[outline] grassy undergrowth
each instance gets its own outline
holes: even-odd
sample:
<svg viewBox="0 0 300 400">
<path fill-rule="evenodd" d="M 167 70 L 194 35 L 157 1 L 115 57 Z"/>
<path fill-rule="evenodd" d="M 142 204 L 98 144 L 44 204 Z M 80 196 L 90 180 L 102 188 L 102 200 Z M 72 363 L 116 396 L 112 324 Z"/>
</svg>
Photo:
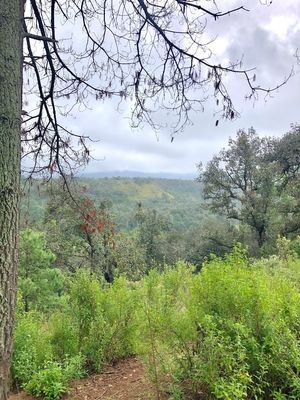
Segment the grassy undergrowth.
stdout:
<svg viewBox="0 0 300 400">
<path fill-rule="evenodd" d="M 233 253 L 222 259 L 214 258 L 207 262 L 199 274 L 194 274 L 194 267 L 180 262 L 175 268 L 166 268 L 164 272 L 150 271 L 149 275 L 139 282 L 131 283 L 122 278 L 117 279 L 113 285 L 107 285 L 100 281 L 88 271 L 80 271 L 64 278 L 64 289 L 56 306 L 48 312 L 46 307 L 25 312 L 20 292 L 12 369 L 14 384 L 37 396 L 50 400 L 58 399 L 67 391 L 70 380 L 102 369 L 105 364 L 137 354 L 144 358 L 148 365 L 150 374 L 158 389 L 169 393 L 172 400 L 187 399 L 270 399 L 279 400 L 300 398 L 300 350 L 299 343 L 300 321 L 300 260 L 294 257 L 275 257 L 257 262 L 249 261 L 241 247 L 237 246 Z"/>
</svg>

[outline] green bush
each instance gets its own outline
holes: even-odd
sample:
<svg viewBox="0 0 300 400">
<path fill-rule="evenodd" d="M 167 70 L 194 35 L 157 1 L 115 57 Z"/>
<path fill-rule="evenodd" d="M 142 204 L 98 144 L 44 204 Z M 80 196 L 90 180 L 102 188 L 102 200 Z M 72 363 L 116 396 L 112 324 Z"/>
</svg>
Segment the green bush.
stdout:
<svg viewBox="0 0 300 400">
<path fill-rule="evenodd" d="M 33 374 L 31 378 L 24 386 L 24 388 L 27 392 L 36 396 L 43 396 L 44 399 L 49 400 L 56 400 L 60 398 L 67 390 L 65 379 L 64 379 L 62 366 L 56 362 L 49 362 L 42 369 Z"/>
<path fill-rule="evenodd" d="M 15 330 L 14 337 L 14 345 L 12 365 L 12 376 L 15 383 L 21 385 L 29 380 L 33 374 L 37 372 L 44 364 L 44 363 L 52 358 L 52 352 L 49 334 L 42 320 L 41 315 L 35 312 L 30 312 L 19 316 Z"/>
<path fill-rule="evenodd" d="M 50 319 L 49 324 L 49 330 L 51 334 L 50 340 L 54 359 L 58 361 L 63 361 L 67 357 L 73 357 L 79 354 L 79 337 L 78 328 L 74 322 L 70 314 L 60 312 L 56 312 Z"/>
<path fill-rule="evenodd" d="M 134 354 L 143 356 L 149 367 L 149 371 L 157 390 L 168 391 L 173 399 L 278 400 L 295 400 L 300 398 L 300 350 L 299 343 L 300 321 L 300 260 L 295 257 L 274 256 L 265 260 L 250 262 L 241 246 L 237 245 L 232 253 L 223 258 L 213 257 L 203 267 L 199 274 L 194 274 L 194 267 L 182 262 L 172 268 L 166 267 L 163 273 L 153 270 L 140 282 L 128 283 L 125 278 L 117 278 L 113 285 L 105 284 L 88 271 L 79 271 L 65 281 L 65 295 L 69 300 L 62 313 L 59 305 L 50 318 L 48 313 L 27 312 L 20 306 L 22 300 L 19 294 L 18 320 L 16 328 L 12 370 L 14 382 L 33 394 L 51 400 L 59 399 L 67 390 L 70 379 L 82 376 L 84 369 L 90 371 L 100 371 L 104 365 Z"/>
<path fill-rule="evenodd" d="M 195 336 L 187 313 L 186 303 L 189 296 L 189 289 L 191 281 L 193 279 L 192 270 L 194 269 L 183 263 L 178 263 L 176 268 L 166 268 L 164 273 L 160 274 L 154 270 L 150 271 L 139 290 L 140 292 L 140 306 L 138 310 L 138 334 L 139 339 L 137 348 L 139 353 L 143 355 L 149 367 L 149 371 L 158 391 L 161 390 L 168 390 L 169 379 L 164 377 L 172 376 L 175 377 L 175 369 L 176 359 L 180 363 L 184 356 L 189 350 L 189 343 Z M 174 386 L 173 391 L 178 389 L 179 393 L 179 388 Z"/>
<path fill-rule="evenodd" d="M 107 330 L 101 306 L 101 299 L 103 295 L 101 285 L 97 278 L 88 271 L 78 271 L 72 279 L 70 291 L 70 312 L 75 325 L 77 328 L 79 352 L 85 357 L 86 365 L 89 371 L 99 371 L 102 367 L 105 361 L 105 344 L 107 341 Z"/>
<path fill-rule="evenodd" d="M 51 267 L 55 260 L 55 255 L 47 247 L 45 236 L 42 232 L 35 231 L 31 229 L 27 229 L 21 232 L 20 243 L 20 262 L 18 286 L 22 295 L 22 303 L 25 311 L 35 310 L 43 312 L 48 312 L 64 307 L 66 303 L 66 299 L 64 295 L 65 276 L 59 269 Z"/>
<path fill-rule="evenodd" d="M 130 290 L 127 281 L 123 278 L 116 279 L 114 285 L 105 285 L 89 272 L 85 271 L 79 271 L 74 277 L 71 284 L 70 297 L 70 309 L 72 314 L 72 318 L 78 330 L 79 349 L 85 358 L 87 367 L 90 371 L 99 371 L 105 364 L 133 354 L 134 342 L 134 319 L 135 307 L 134 292 Z"/>
<path fill-rule="evenodd" d="M 68 383 L 70 379 L 79 378 L 83 376 L 82 364 L 82 360 L 80 356 L 67 359 L 63 364 L 57 362 L 49 361 L 44 365 L 42 369 L 38 370 L 24 386 L 24 388 L 27 392 L 36 396 L 42 396 L 46 400 L 58 400 L 68 389 Z"/>
<path fill-rule="evenodd" d="M 112 286 L 107 287 L 102 293 L 101 305 L 104 321 L 105 319 L 106 342 L 105 357 L 106 361 L 110 362 L 130 356 L 135 353 L 136 329 L 136 320 L 135 315 L 138 304 L 138 292 L 130 289 L 127 281 L 123 278 L 117 278 Z"/>
<path fill-rule="evenodd" d="M 145 306 L 141 316 L 146 344 L 145 348 L 152 371 L 156 373 L 157 383 L 160 388 L 167 388 L 174 393 L 174 398 L 197 398 L 218 399 L 300 399 L 299 382 L 300 352 L 299 342 L 300 314 L 300 296 L 295 284 L 283 274 L 270 273 L 265 269 L 250 265 L 243 251 L 238 246 L 233 253 L 223 259 L 215 258 L 205 265 L 201 273 L 197 275 L 179 273 L 181 267 L 177 267 L 177 272 L 166 272 L 160 277 L 155 272 L 145 280 L 144 299 Z"/>
</svg>

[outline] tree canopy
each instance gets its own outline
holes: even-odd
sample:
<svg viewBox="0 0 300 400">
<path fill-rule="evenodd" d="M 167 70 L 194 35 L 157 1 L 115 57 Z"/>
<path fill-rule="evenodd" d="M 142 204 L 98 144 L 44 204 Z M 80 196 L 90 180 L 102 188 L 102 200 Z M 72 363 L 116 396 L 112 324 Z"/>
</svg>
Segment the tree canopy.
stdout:
<svg viewBox="0 0 300 400">
<path fill-rule="evenodd" d="M 200 163 L 198 180 L 203 184 L 203 192 L 209 208 L 213 211 L 225 216 L 229 220 L 241 225 L 247 226 L 255 235 L 259 247 L 263 246 L 270 237 L 274 238 L 274 234 L 286 234 L 299 232 L 299 204 L 298 200 L 299 188 L 299 158 L 297 149 L 299 148 L 299 126 L 293 126 L 290 132 L 280 138 L 260 138 L 253 128 L 246 131 L 242 130 L 238 131 L 236 137 L 229 140 L 228 149 L 223 149 L 209 161 L 204 170 Z"/>
</svg>

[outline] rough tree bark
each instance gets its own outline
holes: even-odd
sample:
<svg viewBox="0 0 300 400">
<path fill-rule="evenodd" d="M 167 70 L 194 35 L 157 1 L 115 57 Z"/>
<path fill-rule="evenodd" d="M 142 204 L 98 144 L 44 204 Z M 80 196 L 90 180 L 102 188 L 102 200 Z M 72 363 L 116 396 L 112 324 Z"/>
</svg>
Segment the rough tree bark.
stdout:
<svg viewBox="0 0 300 400">
<path fill-rule="evenodd" d="M 12 346 L 12 332 L 14 320 L 16 293 L 16 281 L 18 258 L 18 232 L 19 210 L 20 178 L 20 157 L 22 94 L 22 41 L 21 22 L 23 11 L 23 0 L 0 0 L 0 41 L 1 45 L 0 58 L 0 400 L 4 400 L 8 398 L 10 362 L 10 358 Z"/>
</svg>

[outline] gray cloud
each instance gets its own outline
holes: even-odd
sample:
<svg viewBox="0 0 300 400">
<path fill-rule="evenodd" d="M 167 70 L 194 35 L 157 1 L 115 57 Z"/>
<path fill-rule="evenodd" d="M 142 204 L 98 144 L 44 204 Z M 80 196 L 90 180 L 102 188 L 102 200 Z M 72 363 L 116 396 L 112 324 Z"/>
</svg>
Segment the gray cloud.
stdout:
<svg viewBox="0 0 300 400">
<path fill-rule="evenodd" d="M 296 65 L 294 77 L 276 93 L 265 99 L 262 94 L 257 102 L 245 101 L 246 87 L 243 81 L 234 76 L 228 77 L 228 83 L 237 108 L 241 111 L 241 117 L 232 122 L 220 121 L 219 126 L 215 128 L 215 103 L 212 98 L 205 105 L 205 112 L 191 114 L 193 125 L 186 128 L 184 133 L 177 135 L 173 143 L 166 128 L 157 135 L 147 126 L 137 130 L 131 130 L 129 118 L 130 104 L 121 105 L 122 112 L 117 111 L 117 102 L 111 101 L 100 103 L 91 100 L 89 105 L 92 110 L 77 114 L 75 119 L 68 120 L 74 130 L 81 131 L 100 142 L 91 144 L 92 156 L 103 161 L 91 161 L 85 171 L 136 170 L 147 172 L 195 172 L 197 163 L 201 161 L 206 162 L 227 143 L 229 136 L 233 136 L 238 129 L 253 126 L 262 135 L 281 135 L 289 129 L 290 123 L 300 121 L 299 109 L 300 99 L 300 91 L 299 66 Z M 208 36 L 218 34 L 222 40 L 223 46 L 214 45 L 215 52 L 219 52 L 222 58 L 237 59 L 243 56 L 245 67 L 257 67 L 256 72 L 259 82 L 267 88 L 282 81 L 296 62 L 294 54 L 300 42 L 300 26 L 296 17 L 300 12 L 300 3 L 291 0 L 279 1 L 274 0 L 271 6 L 262 6 L 259 1 L 249 0 L 241 2 L 252 12 L 240 12 L 217 22 L 208 21 Z M 158 117 L 163 121 L 169 118 L 162 110 Z M 240 1 L 231 1 L 232 5 L 240 4 Z"/>
</svg>

